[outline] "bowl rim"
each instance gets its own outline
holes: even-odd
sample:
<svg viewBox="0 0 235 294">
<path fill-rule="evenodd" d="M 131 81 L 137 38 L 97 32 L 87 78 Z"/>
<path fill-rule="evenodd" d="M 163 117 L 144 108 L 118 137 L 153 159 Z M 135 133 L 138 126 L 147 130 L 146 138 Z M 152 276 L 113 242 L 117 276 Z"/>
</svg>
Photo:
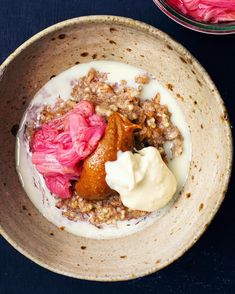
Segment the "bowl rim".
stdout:
<svg viewBox="0 0 235 294">
<path fill-rule="evenodd" d="M 189 29 L 202 33 L 207 34 L 218 35 L 222 35 L 235 34 L 235 20 L 233 23 L 232 21 L 232 26 L 227 26 L 226 23 L 216 24 L 218 23 L 208 23 L 200 21 L 197 20 L 187 16 L 182 13 L 174 8 L 173 6 L 166 1 L 158 0 L 153 0 L 153 1 L 158 8 L 166 15 L 174 21 L 179 24 Z"/>
<path fill-rule="evenodd" d="M 191 58 L 194 64 L 202 74 L 208 86 L 214 89 L 214 95 L 218 104 L 223 110 L 227 112 L 222 99 L 217 89 L 209 75 L 194 56 L 178 42 L 168 35 L 160 30 L 152 26 L 140 21 L 125 17 L 109 15 L 90 15 L 73 18 L 63 21 L 50 26 L 34 35 L 17 48 L 14 52 L 10 54 L 0 66 L 0 80 L 6 67 L 23 51 L 29 46 L 42 38 L 46 35 L 53 32 L 70 26 L 75 24 L 100 23 L 109 23 L 131 27 L 146 33 L 154 37 L 157 37 L 170 45 L 178 52 Z M 232 135 L 229 119 L 224 122 L 224 128 L 227 135 L 227 151 L 224 171 L 224 181 L 221 187 L 223 192 L 220 195 L 217 202 L 208 215 L 206 219 L 206 225 L 199 227 L 194 237 L 190 242 L 179 248 L 171 260 L 168 260 L 160 265 L 155 266 L 150 269 L 140 272 L 133 276 L 116 276 L 112 278 L 108 276 L 100 277 L 95 275 L 89 276 L 90 275 L 72 274 L 67 271 L 63 271 L 45 263 L 26 249 L 18 245 L 15 240 L 8 235 L 0 223 L 0 233 L 16 250 L 37 264 L 53 272 L 67 276 L 86 280 L 101 281 L 125 281 L 145 276 L 153 273 L 171 264 L 180 257 L 188 250 L 192 247 L 205 231 L 220 207 L 224 199 L 228 186 L 231 174 L 233 154 Z"/>
</svg>

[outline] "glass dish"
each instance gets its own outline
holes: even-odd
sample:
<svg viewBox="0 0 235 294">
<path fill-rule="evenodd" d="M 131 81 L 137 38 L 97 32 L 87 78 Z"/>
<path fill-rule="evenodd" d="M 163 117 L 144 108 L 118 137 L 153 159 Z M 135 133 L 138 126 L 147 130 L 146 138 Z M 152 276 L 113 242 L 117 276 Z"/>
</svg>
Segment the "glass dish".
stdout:
<svg viewBox="0 0 235 294">
<path fill-rule="evenodd" d="M 235 20 L 234 22 L 214 23 L 207 23 L 199 21 L 196 20 L 183 14 L 174 8 L 166 1 L 158 0 L 153 0 L 159 9 L 176 22 L 189 29 L 208 34 L 222 35 L 229 34 L 234 34 L 235 32 Z"/>
</svg>

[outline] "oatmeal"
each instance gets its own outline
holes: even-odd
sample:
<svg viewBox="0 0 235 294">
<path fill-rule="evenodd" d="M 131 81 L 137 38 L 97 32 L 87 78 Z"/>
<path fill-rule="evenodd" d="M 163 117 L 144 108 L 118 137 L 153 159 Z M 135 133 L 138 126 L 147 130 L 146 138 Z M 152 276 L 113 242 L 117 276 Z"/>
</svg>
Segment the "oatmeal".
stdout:
<svg viewBox="0 0 235 294">
<path fill-rule="evenodd" d="M 76 191 L 72 198 L 64 200 L 58 200 L 56 206 L 63 211 L 62 214 L 70 220 L 74 221 L 81 220 L 83 221 L 86 220 L 93 224 L 97 226 L 104 223 L 109 224 L 114 224 L 118 221 L 128 220 L 133 219 L 137 219 L 141 217 L 145 216 L 149 213 L 143 211 L 133 210 L 129 209 L 123 205 L 118 195 L 112 196 L 106 200 L 98 201 L 91 201 L 84 199 L 76 194 Z"/>
<path fill-rule="evenodd" d="M 128 205 L 129 201 L 125 202 L 120 196 L 122 191 L 117 189 L 109 183 L 107 193 L 103 193 L 104 182 L 107 182 L 104 167 L 106 161 L 115 163 L 117 156 L 115 144 L 120 147 L 120 152 L 130 152 L 134 155 L 141 154 L 148 148 L 153 148 L 164 161 L 162 164 L 175 175 L 177 182 L 177 188 L 176 195 L 180 191 L 187 175 L 189 154 L 188 139 L 188 131 L 179 108 L 176 103 L 151 75 L 133 67 L 121 63 L 96 61 L 89 64 L 81 64 L 57 76 L 46 84 L 35 96 L 22 121 L 18 137 L 18 151 L 17 170 L 26 191 L 32 201 L 43 215 L 59 227 L 63 226 L 66 230 L 78 235 L 94 238 L 118 237 L 136 231 L 150 223 L 162 213 L 147 206 L 140 203 L 135 205 L 131 209 Z M 121 125 L 115 123 L 109 132 L 114 139 L 107 141 L 106 148 L 115 150 L 110 158 L 106 156 L 102 160 L 99 155 L 107 151 L 99 151 L 103 139 L 104 143 L 108 137 L 108 126 L 112 120 L 118 114 Z M 88 186 L 86 167 L 90 165 L 89 161 L 95 162 L 92 157 L 96 158 L 96 151 L 103 165 L 102 169 L 96 169 L 96 162 L 93 168 L 95 172 Z M 119 131 L 127 126 L 121 126 L 125 120 L 128 126 L 135 126 L 130 134 Z M 93 194 L 91 187 L 97 192 L 96 183 L 100 183 L 100 194 Z M 160 190 L 151 188 L 148 182 L 149 191 L 155 192 Z M 87 107 L 94 110 L 87 116 Z M 87 105 L 84 109 L 80 109 L 80 103 Z M 92 132 L 92 136 L 85 134 L 88 130 Z M 142 178 L 149 178 L 146 172 Z M 118 182 L 122 188 L 125 183 Z M 96 129 L 100 127 L 106 132 Z M 122 169 L 125 171 L 125 161 Z M 134 172 L 139 175 L 138 169 Z M 154 164 L 149 157 L 149 162 Z M 116 175 L 114 174 L 114 185 Z"/>
<path fill-rule="evenodd" d="M 107 120 L 116 112 L 121 114 L 140 127 L 135 133 L 135 148 L 139 149 L 146 145 L 156 147 L 161 153 L 163 158 L 165 158 L 165 152 L 163 146 L 165 142 L 170 141 L 173 143 L 172 151 L 173 157 L 179 156 L 183 151 L 183 137 L 178 129 L 171 121 L 171 114 L 166 106 L 161 104 L 161 98 L 159 92 L 151 100 L 141 100 L 139 97 L 143 88 L 139 85 L 136 89 L 127 85 L 126 81 L 122 80 L 118 83 L 112 84 L 107 81 L 107 74 L 99 72 L 92 68 L 87 74 L 79 79 L 74 85 L 71 94 L 71 99 L 63 101 L 60 97 L 53 106 L 45 106 L 43 109 L 39 118 L 39 125 L 48 124 L 54 119 L 62 117 L 82 101 L 91 101 L 95 106 L 95 112 Z M 94 224 L 108 223 L 113 223 L 119 220 L 127 220 L 133 218 L 138 218 L 147 214 L 147 212 L 132 210 L 123 206 L 119 195 L 112 196 L 110 199 L 104 200 L 100 199 L 91 201 L 77 195 L 76 191 L 74 190 L 72 198 L 57 201 L 57 207 L 63 210 L 62 214 L 70 220 L 76 221 L 79 220 L 87 220 Z M 135 77 L 135 82 L 139 84 L 148 84 L 150 79 L 148 75 L 140 75 Z M 84 182 L 77 181 L 81 188 L 77 191 L 84 191 L 89 194 L 89 189 Z M 102 183 L 100 176 L 101 170 L 97 176 L 91 174 L 93 183 L 90 187 L 94 187 L 97 180 Z"/>
<path fill-rule="evenodd" d="M 161 97 L 158 92 L 151 100 L 141 100 L 139 97 L 141 93 L 141 86 L 136 89 L 132 87 L 128 87 L 126 82 L 122 80 L 119 85 L 118 83 L 112 85 L 108 83 L 106 74 L 98 72 L 94 69 L 91 69 L 87 75 L 79 79 L 79 80 L 74 86 L 71 94 L 71 98 L 66 101 L 59 99 L 53 107 L 49 106 L 45 106 L 40 117 L 40 123 L 45 123 L 56 117 L 63 115 L 74 107 L 76 103 L 82 100 L 88 100 L 92 102 L 96 105 L 96 113 L 107 118 L 115 112 L 119 112 L 135 123 L 140 125 L 141 129 L 136 132 L 136 146 L 142 145 L 140 146 L 148 145 L 156 147 L 163 152 L 163 145 L 166 141 L 170 141 L 173 143 L 172 152 L 174 157 L 180 156 L 183 151 L 183 138 L 178 128 L 171 122 L 171 114 L 169 111 L 167 106 L 161 104 Z"/>
<path fill-rule="evenodd" d="M 118 112 L 124 115 L 131 121 L 140 125 L 141 130 L 136 132 L 136 144 L 141 146 L 148 145 L 153 146 L 163 151 L 163 144 L 167 141 L 171 141 L 173 145 L 172 149 L 173 157 L 176 157 L 182 154 L 183 150 L 183 138 L 178 128 L 171 122 L 171 114 L 166 105 L 162 105 L 160 93 L 157 94 L 149 100 L 141 100 L 139 97 L 143 88 L 139 85 L 137 89 L 128 86 L 126 82 L 122 81 L 120 83 L 110 84 L 107 80 L 107 75 L 99 72 L 92 68 L 87 75 L 79 79 L 79 80 L 75 85 L 71 94 L 73 100 L 77 102 L 83 99 L 88 100 L 95 103 L 97 113 L 107 118 L 114 112 Z M 141 78 L 143 84 L 149 83 L 149 76 L 137 76 L 138 83 Z"/>
</svg>

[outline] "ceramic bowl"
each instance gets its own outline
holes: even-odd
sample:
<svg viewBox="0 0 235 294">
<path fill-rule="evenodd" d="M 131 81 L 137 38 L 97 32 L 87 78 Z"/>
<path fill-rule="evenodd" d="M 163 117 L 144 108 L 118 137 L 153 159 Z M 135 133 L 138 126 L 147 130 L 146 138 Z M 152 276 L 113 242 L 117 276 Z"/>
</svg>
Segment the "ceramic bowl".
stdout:
<svg viewBox="0 0 235 294">
<path fill-rule="evenodd" d="M 1 199 L 0 206 L 0 230 L 3 237 L 20 252 L 43 267 L 61 274 L 82 279 L 109 281 L 127 280 L 146 275 L 156 271 L 170 264 L 191 247 L 205 230 L 221 204 L 227 188 L 231 167 L 232 150 L 231 135 L 228 117 L 221 98 L 215 86 L 206 72 L 190 53 L 164 33 L 146 24 L 126 18 L 111 16 L 89 16 L 69 20 L 55 25 L 37 34 L 18 48 L 0 67 L 0 135 L 1 139 L 0 150 Z M 153 224 L 140 232 L 119 239 L 105 240 L 97 240 L 78 237 L 61 230 L 50 223 L 37 211 L 23 190 L 15 170 L 15 137 L 20 120 L 32 97 L 51 77 L 78 63 L 88 62 L 95 59 L 120 61 L 142 68 L 155 75 L 162 85 L 168 89 L 180 105 L 190 129 L 192 145 L 192 157 L 188 179 L 179 198 L 168 212 Z"/>
<path fill-rule="evenodd" d="M 170 4 L 165 0 L 153 0 L 157 7 L 170 18 L 181 25 L 189 29 L 203 33 L 209 34 L 220 35 L 234 34 L 235 32 L 235 21 L 226 22 L 214 23 L 209 23 L 201 21 L 199 21 L 188 16 L 182 13 L 178 10 L 176 9 Z"/>
</svg>

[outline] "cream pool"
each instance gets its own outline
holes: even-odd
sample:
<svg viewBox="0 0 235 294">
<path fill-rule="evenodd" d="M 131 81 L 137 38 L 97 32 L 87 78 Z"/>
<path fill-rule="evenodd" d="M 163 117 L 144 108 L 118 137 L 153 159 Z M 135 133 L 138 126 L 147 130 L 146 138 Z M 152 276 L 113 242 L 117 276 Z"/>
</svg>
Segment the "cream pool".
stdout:
<svg viewBox="0 0 235 294">
<path fill-rule="evenodd" d="M 120 221 L 113 225 L 103 225 L 101 229 L 88 222 L 80 221 L 75 222 L 63 217 L 60 209 L 56 208 L 56 201 L 54 197 L 47 188 L 44 182 L 42 175 L 38 173 L 31 161 L 31 154 L 29 148 L 29 143 L 24 134 L 25 127 L 27 123 L 37 118 L 44 104 L 53 105 L 59 97 L 65 100 L 69 99 L 74 82 L 82 76 L 86 75 L 92 67 L 99 71 L 108 73 L 108 81 L 114 83 L 124 79 L 131 87 L 139 87 L 135 82 L 135 76 L 146 73 L 141 69 L 137 68 L 127 64 L 111 61 L 93 61 L 93 62 L 77 65 L 63 72 L 46 83 L 33 98 L 22 119 L 17 137 L 16 152 L 16 167 L 20 180 L 25 191 L 32 202 L 44 217 L 58 227 L 64 226 L 67 232 L 80 236 L 98 239 L 105 239 L 122 237 L 136 232 L 145 228 L 150 225 L 167 212 L 178 196 L 187 178 L 191 155 L 191 148 L 190 133 L 182 112 L 177 102 L 163 86 L 153 76 L 148 84 L 143 85 L 143 90 L 140 99 L 148 99 L 153 97 L 159 92 L 161 96 L 161 104 L 167 105 L 169 110 L 172 114 L 171 120 L 179 129 L 184 138 L 184 151 L 182 155 L 174 159 L 170 159 L 170 144 L 165 144 L 165 148 L 169 162 L 168 166 L 176 178 L 177 182 L 177 190 L 173 198 L 165 207 L 153 212 L 146 217 L 135 219 L 128 221 Z"/>
</svg>

